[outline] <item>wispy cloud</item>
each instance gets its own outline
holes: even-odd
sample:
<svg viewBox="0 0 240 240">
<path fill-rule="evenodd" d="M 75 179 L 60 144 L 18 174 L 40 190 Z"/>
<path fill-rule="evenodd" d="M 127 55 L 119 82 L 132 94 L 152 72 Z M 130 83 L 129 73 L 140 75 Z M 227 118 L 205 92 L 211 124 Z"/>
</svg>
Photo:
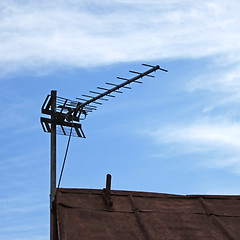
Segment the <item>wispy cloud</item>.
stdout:
<svg viewBox="0 0 240 240">
<path fill-rule="evenodd" d="M 201 74 L 193 79 L 187 82 L 186 89 L 190 93 L 202 91 L 208 92 L 209 95 L 208 102 L 202 112 L 211 112 L 218 108 L 225 112 L 225 117 L 227 112 L 232 112 L 235 116 L 239 116 L 238 111 L 239 113 L 240 91 L 240 64 L 235 64 L 228 67 L 219 68 L 213 67 L 209 69 L 206 73 Z"/>
<path fill-rule="evenodd" d="M 186 125 L 180 125 L 161 127 L 148 131 L 148 135 L 155 139 L 156 143 L 161 146 L 171 146 L 170 148 L 172 152 L 167 154 L 177 155 L 194 154 L 195 158 L 199 160 L 198 154 L 200 157 L 201 155 L 199 165 L 212 168 L 230 168 L 234 173 L 240 174 L 240 145 L 239 141 L 240 131 L 240 124 L 237 123 L 225 122 L 220 123 L 215 121 L 210 122 L 202 121 L 203 122 Z"/>
<path fill-rule="evenodd" d="M 27 193 L 19 192 L 15 191 L 15 195 L 6 193 L 4 197 L 1 197 L 0 202 L 2 209 L 0 216 L 5 221 L 1 221 L 0 226 L 0 236 L 5 239 L 44 239 L 43 234 L 44 234 L 46 238 L 46 234 L 48 227 L 48 222 L 46 222 L 47 211 L 48 203 L 45 198 L 39 192 L 31 193 Z M 32 236 L 36 234 L 36 237 Z"/>
<path fill-rule="evenodd" d="M 54 68 L 58 66 L 73 67 L 87 67 L 126 61 L 164 59 L 162 58 L 196 58 L 212 56 L 219 60 L 224 59 L 228 62 L 234 62 L 239 61 L 240 43 L 240 36 L 238 23 L 240 19 L 239 13 L 240 5 L 237 1 L 213 1 L 209 2 L 195 1 L 143 1 L 130 1 L 120 0 L 99 2 L 95 1 L 50 1 L 42 1 L 38 2 L 26 1 L 21 4 L 17 1 L 2 0 L 0 4 L 1 17 L 0 22 L 0 44 L 1 54 L 0 59 L 1 71 L 12 73 L 24 69 L 35 70 L 40 68 L 41 70 Z"/>
<path fill-rule="evenodd" d="M 217 69 L 219 70 L 212 69 L 212 72 L 209 72 L 205 74 L 200 75 L 200 76 L 193 80 L 188 84 L 188 90 L 192 91 L 199 90 L 208 90 L 212 92 L 230 93 L 234 93 L 238 95 L 240 88 L 240 65 L 236 65 L 232 66 L 229 68 Z"/>
<path fill-rule="evenodd" d="M 225 123 L 221 124 L 216 123 L 210 124 L 202 124 L 195 124 L 188 126 L 178 126 L 172 127 L 172 126 L 161 129 L 153 132 L 152 134 L 156 139 L 159 143 L 168 143 L 172 142 L 185 143 L 195 145 L 200 145 L 212 148 L 213 147 L 217 147 L 222 146 L 234 148 L 239 148 L 240 144 L 238 140 L 240 135 L 240 124 L 229 124 Z"/>
</svg>

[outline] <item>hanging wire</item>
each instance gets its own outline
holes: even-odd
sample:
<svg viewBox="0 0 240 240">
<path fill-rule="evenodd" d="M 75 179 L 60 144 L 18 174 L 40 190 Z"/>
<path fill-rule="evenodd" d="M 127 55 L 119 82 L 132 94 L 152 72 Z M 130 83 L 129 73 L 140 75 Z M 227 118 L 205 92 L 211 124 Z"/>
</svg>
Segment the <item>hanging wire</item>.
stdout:
<svg viewBox="0 0 240 240">
<path fill-rule="evenodd" d="M 62 166 L 61 173 L 59 178 L 58 187 L 59 188 L 61 181 L 63 172 L 65 165 L 66 160 L 68 151 L 71 138 L 72 134 L 73 124 L 73 119 L 72 121 L 72 125 L 71 127 L 69 136 L 66 149 L 64 158 Z"/>
</svg>

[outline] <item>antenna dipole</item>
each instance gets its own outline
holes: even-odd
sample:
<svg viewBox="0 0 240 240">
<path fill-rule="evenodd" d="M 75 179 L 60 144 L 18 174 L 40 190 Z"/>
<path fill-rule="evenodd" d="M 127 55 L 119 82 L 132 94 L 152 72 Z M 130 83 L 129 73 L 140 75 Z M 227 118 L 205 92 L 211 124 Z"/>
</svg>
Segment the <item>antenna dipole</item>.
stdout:
<svg viewBox="0 0 240 240">
<path fill-rule="evenodd" d="M 142 64 L 143 66 L 150 67 L 150 69 L 142 73 L 130 70 L 129 72 L 137 75 L 130 79 L 119 77 L 117 79 L 125 81 L 119 84 L 106 82 L 107 86 L 112 86 L 112 88 L 100 87 L 96 87 L 103 92 L 95 91 L 90 91 L 89 90 L 90 94 L 95 94 L 95 96 L 84 94 L 83 93 L 81 98 L 75 98 L 78 100 L 76 101 L 65 98 L 60 97 L 56 96 L 56 108 L 54 120 L 54 124 L 52 119 L 41 117 L 41 123 L 44 131 L 51 133 L 52 126 L 56 125 L 57 129 L 57 134 L 65 135 L 69 136 L 71 131 L 73 137 L 74 136 L 85 138 L 85 135 L 79 122 L 85 119 L 88 114 L 89 113 L 97 109 L 97 105 L 102 105 L 102 103 L 97 100 L 105 101 L 109 101 L 108 97 L 114 98 L 113 93 L 124 93 L 120 89 L 122 88 L 127 89 L 131 89 L 131 87 L 126 85 L 133 83 L 143 83 L 138 80 L 146 76 L 147 77 L 154 77 L 151 73 L 159 70 L 169 72 L 158 65 L 154 66 L 147 64 Z M 49 115 L 53 114 L 52 113 L 52 101 L 55 101 L 51 95 L 48 95 L 42 107 L 42 113 Z"/>
</svg>

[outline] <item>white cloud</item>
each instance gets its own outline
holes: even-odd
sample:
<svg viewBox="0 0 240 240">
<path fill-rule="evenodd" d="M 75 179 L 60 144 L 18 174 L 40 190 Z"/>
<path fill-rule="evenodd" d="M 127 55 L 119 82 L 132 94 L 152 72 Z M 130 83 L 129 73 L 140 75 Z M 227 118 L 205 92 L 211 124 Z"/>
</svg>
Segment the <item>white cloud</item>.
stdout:
<svg viewBox="0 0 240 240">
<path fill-rule="evenodd" d="M 236 174 L 240 174 L 240 145 L 239 141 L 240 133 L 240 123 L 223 122 L 221 123 L 210 121 L 203 121 L 201 123 L 197 123 L 186 125 L 179 125 L 163 127 L 158 128 L 147 131 L 147 134 L 153 138 L 158 145 L 171 150 L 167 152 L 168 157 L 174 156 L 174 157 L 187 154 L 194 154 L 194 159 L 197 159 L 197 165 L 209 168 L 221 168 L 228 169 Z"/>
<path fill-rule="evenodd" d="M 205 90 L 209 90 L 213 92 L 232 93 L 236 93 L 234 94 L 239 95 L 240 85 L 240 65 L 236 65 L 226 69 L 226 68 L 215 70 L 216 69 L 211 70 L 214 72 L 207 72 L 206 74 L 202 74 L 202 75 L 193 80 L 188 83 L 188 89 L 189 91 L 193 91 L 201 89 Z"/>
<path fill-rule="evenodd" d="M 210 56 L 227 59 L 232 62 L 239 61 L 240 43 L 240 36 L 238 24 L 240 20 L 239 12 L 240 3 L 236 1 L 213 1 L 209 2 L 195 1 L 136 1 L 104 1 L 100 3 L 96 1 L 66 1 L 42 1 L 38 2 L 28 1 L 23 2 L 2 0 L 0 4 L 0 44 L 1 54 L 0 59 L 1 71 L 8 72 L 14 72 L 26 69 L 50 68 L 58 66 L 87 67 L 126 61 L 145 60 L 155 60 L 165 58 L 196 58 Z"/>
<path fill-rule="evenodd" d="M 219 148 L 223 147 L 228 148 L 240 148 L 239 136 L 240 138 L 240 124 L 224 123 L 201 123 L 199 124 L 194 124 L 187 126 L 170 126 L 162 128 L 149 132 L 156 140 L 159 144 L 166 143 L 175 143 L 186 144 L 187 147 L 202 146 L 206 148 L 206 149 Z"/>
<path fill-rule="evenodd" d="M 186 88 L 190 93 L 202 91 L 208 91 L 208 100 L 203 110 L 204 113 L 209 113 L 217 109 L 221 109 L 226 113 L 227 111 L 229 116 L 234 115 L 234 117 L 238 116 L 239 109 L 240 93 L 240 64 L 235 64 L 232 66 L 219 68 L 214 67 L 210 67 L 210 68 L 207 72 L 200 75 L 194 79 L 187 82 L 186 84 Z"/>
</svg>

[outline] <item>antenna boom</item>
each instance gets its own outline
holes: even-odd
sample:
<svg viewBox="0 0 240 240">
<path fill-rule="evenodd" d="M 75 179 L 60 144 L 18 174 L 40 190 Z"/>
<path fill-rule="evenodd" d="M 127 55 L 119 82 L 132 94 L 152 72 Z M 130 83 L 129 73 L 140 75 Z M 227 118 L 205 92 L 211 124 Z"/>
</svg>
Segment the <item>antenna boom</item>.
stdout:
<svg viewBox="0 0 240 240">
<path fill-rule="evenodd" d="M 150 69 L 142 73 L 138 73 L 138 75 L 130 79 L 126 79 L 126 81 L 110 89 L 109 89 L 102 93 L 97 96 L 93 97 L 89 100 L 88 100 L 83 103 L 79 104 L 79 106 L 73 111 L 76 112 L 83 108 L 87 105 L 94 102 L 99 99 L 110 94 L 111 93 L 116 91 L 117 90 L 118 90 L 126 85 L 131 83 L 153 72 L 159 69 L 160 70 L 168 71 L 159 67 L 161 66 L 157 65 L 155 66 L 154 66 Z"/>
</svg>

